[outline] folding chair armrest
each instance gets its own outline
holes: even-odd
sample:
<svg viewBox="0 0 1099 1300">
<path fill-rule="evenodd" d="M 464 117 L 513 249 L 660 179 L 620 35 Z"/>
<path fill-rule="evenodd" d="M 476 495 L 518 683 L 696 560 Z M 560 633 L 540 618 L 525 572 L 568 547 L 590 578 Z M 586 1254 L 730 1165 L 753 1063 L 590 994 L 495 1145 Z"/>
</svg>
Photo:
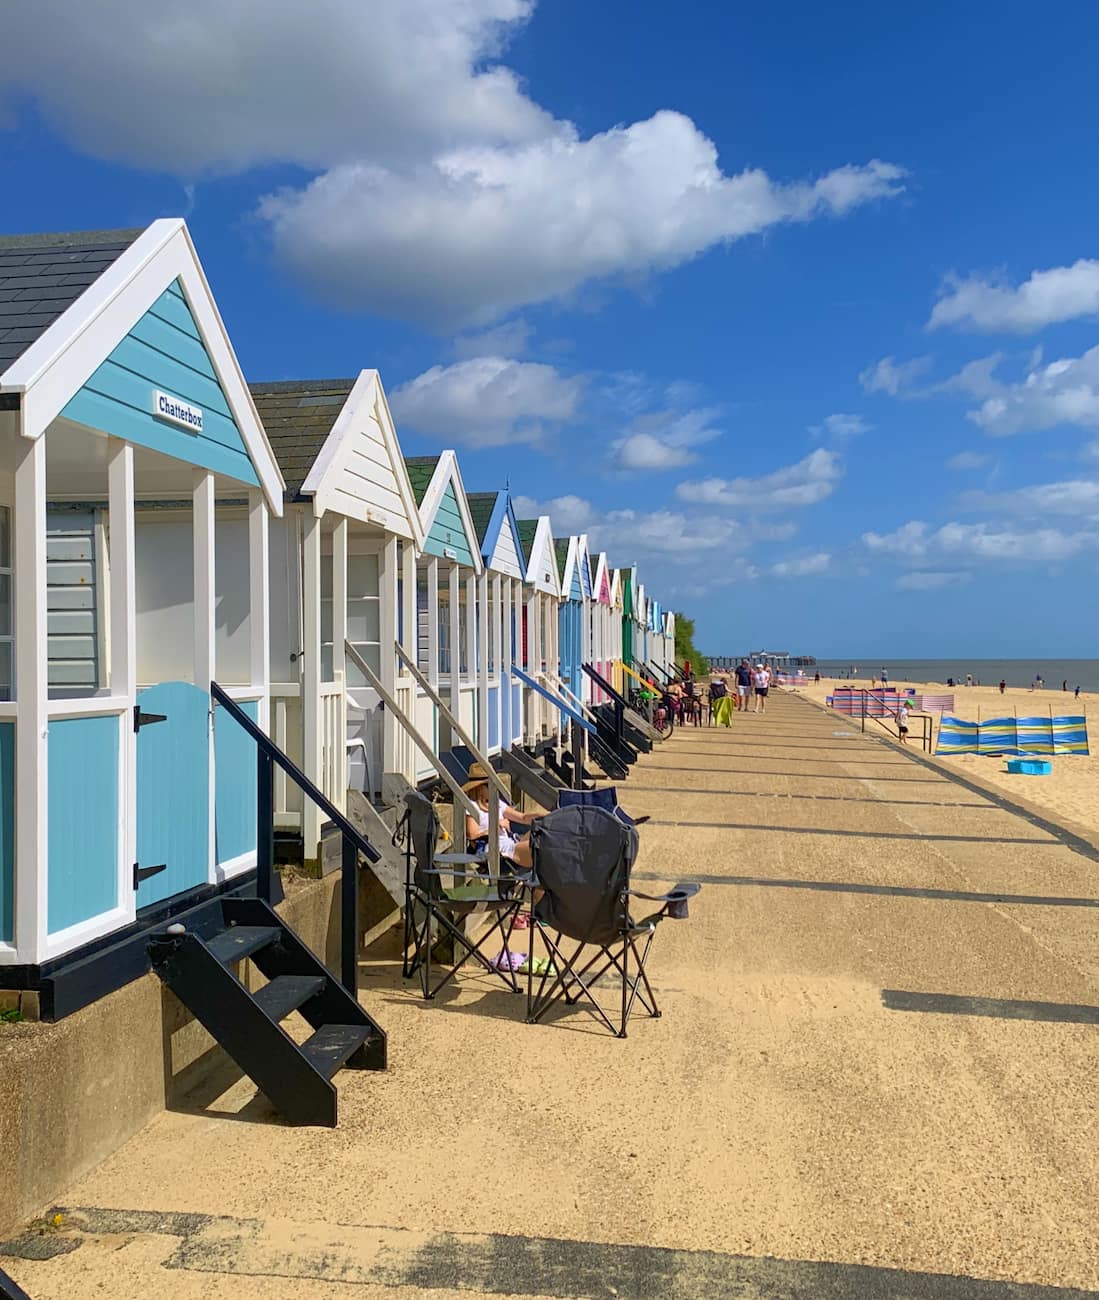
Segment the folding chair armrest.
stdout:
<svg viewBox="0 0 1099 1300">
<path fill-rule="evenodd" d="M 666 902 L 679 902 L 684 901 L 698 894 L 702 884 L 694 882 L 678 883 L 672 890 L 662 894 L 653 894 L 633 889 L 625 891 L 628 896 L 640 898 L 647 901 Z"/>
<path fill-rule="evenodd" d="M 468 864 L 488 861 L 487 853 L 480 854 L 460 853 L 442 853 L 434 855 L 433 862 L 438 863 Z"/>
<path fill-rule="evenodd" d="M 479 883 L 503 883 L 528 887 L 534 884 L 533 877 L 526 875 L 519 875 L 493 876 L 478 872 L 463 871 L 458 869 L 445 867 L 441 868 L 423 869 L 418 872 L 422 876 L 442 876 L 463 878 L 473 880 Z"/>
</svg>

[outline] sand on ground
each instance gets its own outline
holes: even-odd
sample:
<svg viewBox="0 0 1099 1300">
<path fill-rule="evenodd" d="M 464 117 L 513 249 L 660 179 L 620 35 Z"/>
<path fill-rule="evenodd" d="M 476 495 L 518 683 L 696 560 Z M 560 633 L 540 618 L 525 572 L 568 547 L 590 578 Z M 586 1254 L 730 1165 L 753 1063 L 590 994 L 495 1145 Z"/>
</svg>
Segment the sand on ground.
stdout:
<svg viewBox="0 0 1099 1300">
<path fill-rule="evenodd" d="M 1008 793 L 1099 837 L 1099 735 L 1090 737 L 1093 751 L 1090 755 L 1053 756 L 1050 776 L 1038 777 L 1008 773 L 1004 757 L 961 755 L 942 759 L 972 779 Z M 1003 716 L 1042 716 L 1079 715 L 1099 719 L 1099 697 L 1084 692 L 1075 700 L 1072 691 L 1009 689 L 1001 696 L 997 686 L 949 687 L 942 683 L 919 683 L 904 681 L 891 684 L 934 693 L 954 694 L 956 717 L 973 721 Z M 808 698 L 822 703 L 835 686 L 871 687 L 871 679 L 838 682 L 828 678 L 815 684 L 811 679 L 796 690 Z M 909 739 L 919 745 L 920 725 L 917 716 Z M 937 737 L 939 714 L 931 716 Z M 867 726 L 879 731 L 877 725 L 868 721 Z"/>
<path fill-rule="evenodd" d="M 393 950 L 363 961 L 361 997 L 389 1030 L 390 1070 L 339 1074 L 340 1124 L 335 1130 L 286 1128 L 247 1081 L 163 1114 L 61 1197 L 62 1227 L 0 1247 L 0 1263 L 38 1300 L 155 1296 L 158 1300 L 501 1295 L 686 1300 L 868 1297 L 872 1300 L 1056 1300 L 1099 1295 L 1099 1108 L 1094 1087 L 1099 1067 L 1099 850 L 909 754 L 803 699 L 778 693 L 764 715 L 736 716 L 730 729 L 685 727 L 636 764 L 620 795 L 628 811 L 647 816 L 634 884 L 645 889 L 682 879 L 704 883 L 687 919 L 660 925 L 648 966 L 664 1017 L 634 1016 L 627 1039 L 615 1039 L 582 1008 L 563 1008 L 545 1024 L 525 1025 L 522 1000 L 482 973 L 463 974 L 456 990 L 427 1005 L 402 980 Z"/>
</svg>

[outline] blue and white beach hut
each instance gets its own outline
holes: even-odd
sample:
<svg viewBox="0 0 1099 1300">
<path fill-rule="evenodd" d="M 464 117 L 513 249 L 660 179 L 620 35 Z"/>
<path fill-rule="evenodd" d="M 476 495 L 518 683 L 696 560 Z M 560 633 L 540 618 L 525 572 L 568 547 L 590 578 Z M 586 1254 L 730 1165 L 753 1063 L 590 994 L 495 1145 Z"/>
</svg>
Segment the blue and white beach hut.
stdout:
<svg viewBox="0 0 1099 1300">
<path fill-rule="evenodd" d="M 512 664 L 521 664 L 521 622 L 525 569 L 521 539 L 508 491 L 469 494 L 468 501 L 479 543 L 484 569 L 481 581 L 482 605 L 486 618 L 482 623 L 482 639 L 487 655 L 482 653 L 481 707 L 486 726 L 483 750 L 492 755 L 523 741 L 522 687 L 511 675 Z"/>
<path fill-rule="evenodd" d="M 562 597 L 559 614 L 560 677 L 574 696 L 587 702 L 591 697 L 587 676 L 582 671 L 582 664 L 587 661 L 589 633 L 587 626 L 591 590 L 590 573 L 587 560 L 587 538 L 575 534 L 566 541 L 558 541 L 558 551 L 565 550 L 562 565 Z"/>
<path fill-rule="evenodd" d="M 480 546 L 455 453 L 449 449 L 438 456 L 407 457 L 406 464 L 419 511 L 424 540 L 422 556 L 404 584 L 410 618 L 415 617 L 418 666 L 469 734 L 483 747 L 487 722 L 480 702 L 482 641 L 479 602 L 484 586 Z M 452 747 L 452 737 L 430 698 L 408 675 L 397 679 L 398 698 L 403 710 L 411 716 L 418 730 L 441 754 Z M 417 750 L 408 760 L 415 764 L 417 781 L 434 775 L 434 770 Z"/>
<path fill-rule="evenodd" d="M 210 681 L 218 680 L 263 727 L 268 721 L 268 517 L 282 512 L 283 482 L 185 225 L 181 220 L 159 220 L 143 230 L 0 238 L 0 639 L 0 837 L 0 985 L 39 988 L 43 1017 L 51 1019 L 107 990 L 91 970 L 116 934 L 134 935 L 205 894 L 236 886 L 255 868 L 257 815 L 255 747 L 234 721 L 211 707 Z"/>
</svg>

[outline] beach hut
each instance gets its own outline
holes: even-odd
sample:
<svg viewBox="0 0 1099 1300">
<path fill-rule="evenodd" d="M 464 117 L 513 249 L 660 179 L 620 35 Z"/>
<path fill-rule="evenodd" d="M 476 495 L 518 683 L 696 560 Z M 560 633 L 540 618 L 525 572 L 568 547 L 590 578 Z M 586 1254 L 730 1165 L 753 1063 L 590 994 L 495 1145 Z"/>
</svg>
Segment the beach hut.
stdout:
<svg viewBox="0 0 1099 1300">
<path fill-rule="evenodd" d="M 212 707 L 211 682 L 216 680 L 262 728 L 268 724 L 268 519 L 282 512 L 283 482 L 184 222 L 163 218 L 142 230 L 0 238 L 0 697 L 0 985 L 40 989 L 42 1017 L 55 1018 L 133 978 L 120 949 L 143 954 L 149 929 L 206 896 L 242 887 L 256 867 L 257 771 L 254 744 L 226 712 Z"/>
<path fill-rule="evenodd" d="M 482 715 L 479 663 L 482 645 L 487 645 L 487 608 L 480 610 L 486 593 L 480 546 L 455 453 L 450 449 L 437 456 L 406 457 L 406 465 L 417 504 L 424 538 L 423 551 L 404 590 L 414 592 L 417 666 L 463 726 L 476 740 L 482 750 L 488 722 Z M 406 693 L 414 724 L 439 754 L 451 749 L 455 739 L 429 696 L 408 677 L 397 682 Z M 434 770 L 418 750 L 410 756 L 417 782 L 434 776 Z"/>
<path fill-rule="evenodd" d="M 611 577 L 605 553 L 599 553 L 593 558 L 592 597 L 589 605 L 590 651 L 590 660 L 598 673 L 612 685 L 612 660 L 610 651 L 611 591 Z M 592 703 L 600 703 L 609 698 L 603 689 L 593 684 Z"/>
<path fill-rule="evenodd" d="M 535 520 L 518 520 L 517 524 L 525 568 L 524 601 L 522 627 L 522 661 L 527 674 L 544 684 L 548 674 L 556 677 L 559 667 L 558 643 L 561 588 L 556 548 L 549 516 L 542 516 Z M 548 741 L 558 739 L 561 724 L 559 712 L 545 696 L 525 686 L 523 692 L 523 744 L 536 749 Z"/>
<path fill-rule="evenodd" d="M 479 747 L 490 756 L 523 741 L 522 687 L 511 675 L 512 664 L 521 664 L 521 624 L 525 563 L 514 511 L 508 491 L 468 494 L 469 507 L 478 539 L 483 566 L 482 578 L 481 689 L 480 705 L 483 721 L 479 734 L 485 738 Z"/>
<path fill-rule="evenodd" d="M 383 770 L 416 777 L 414 762 L 392 711 L 385 710 L 344 646 L 348 641 L 392 694 L 397 690 L 398 664 L 392 647 L 399 637 L 410 653 L 414 645 L 411 621 L 400 628 L 398 606 L 403 561 L 411 565 L 424 540 L 419 513 L 378 371 L 364 369 L 356 378 L 252 384 L 251 391 L 286 482 L 286 511 L 270 532 L 272 737 L 341 812 L 345 810 L 349 784 L 369 795 L 380 789 Z M 276 777 L 276 825 L 284 835 L 300 836 L 306 860 L 318 857 L 322 813 L 280 772 Z"/>
<path fill-rule="evenodd" d="M 613 569 L 611 573 L 609 623 L 608 633 L 611 653 L 611 681 L 617 691 L 623 693 L 627 675 L 622 668 L 622 618 L 623 600 L 622 569 Z"/>
<path fill-rule="evenodd" d="M 663 665 L 668 672 L 672 672 L 676 661 L 675 648 L 675 613 L 669 610 L 664 616 L 663 637 L 664 660 Z"/>
<path fill-rule="evenodd" d="M 590 701 L 590 684 L 581 667 L 588 659 L 589 630 L 587 626 L 591 587 L 591 579 L 587 556 L 587 537 L 575 534 L 558 546 L 564 548 L 561 582 L 562 598 L 559 611 L 560 678 L 574 695 L 585 702 Z"/>
</svg>

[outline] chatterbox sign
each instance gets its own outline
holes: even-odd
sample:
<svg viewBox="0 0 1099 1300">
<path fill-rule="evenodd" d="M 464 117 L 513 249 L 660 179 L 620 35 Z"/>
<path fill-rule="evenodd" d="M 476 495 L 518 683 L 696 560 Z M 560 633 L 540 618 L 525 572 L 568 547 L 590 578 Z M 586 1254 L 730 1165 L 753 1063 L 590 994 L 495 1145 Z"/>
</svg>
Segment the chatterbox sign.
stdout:
<svg viewBox="0 0 1099 1300">
<path fill-rule="evenodd" d="M 203 410 L 186 402 L 179 398 L 159 390 L 154 390 L 153 397 L 154 414 L 160 419 L 183 428 L 195 434 L 200 434 L 203 430 Z"/>
</svg>

